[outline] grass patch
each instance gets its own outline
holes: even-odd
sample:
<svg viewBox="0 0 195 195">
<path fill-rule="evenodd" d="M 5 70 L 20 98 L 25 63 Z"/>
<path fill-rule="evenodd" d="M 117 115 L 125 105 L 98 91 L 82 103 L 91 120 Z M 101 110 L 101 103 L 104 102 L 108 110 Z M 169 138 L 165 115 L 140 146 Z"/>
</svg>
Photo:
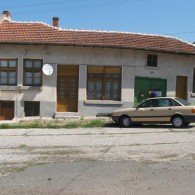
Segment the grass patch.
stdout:
<svg viewBox="0 0 195 195">
<path fill-rule="evenodd" d="M 149 160 L 145 160 L 142 162 L 146 165 L 152 165 L 158 163 L 155 161 Z"/>
<path fill-rule="evenodd" d="M 8 124 L 1 124 L 0 127 L 0 129 L 9 129 L 10 127 L 10 125 Z"/>
<path fill-rule="evenodd" d="M 0 129 L 28 129 L 43 128 L 54 129 L 63 128 L 67 129 L 78 128 L 93 128 L 109 126 L 107 125 L 112 123 L 111 122 L 107 120 L 100 119 L 88 120 L 80 119 L 82 120 L 73 121 L 59 120 L 52 120 L 46 121 L 42 120 L 26 121 L 21 121 L 17 123 L 5 124 L 0 124 Z"/>
<path fill-rule="evenodd" d="M 175 158 L 177 157 L 177 154 L 166 154 L 168 155 L 161 156 L 160 159 L 164 159 Z"/>
<path fill-rule="evenodd" d="M 26 148 L 28 146 L 24 144 L 23 144 L 19 146 L 20 150 L 22 148 Z"/>
<path fill-rule="evenodd" d="M 101 127 L 105 126 L 105 121 L 101 120 L 93 120 L 87 123 L 85 123 L 81 126 L 87 128 Z"/>
</svg>

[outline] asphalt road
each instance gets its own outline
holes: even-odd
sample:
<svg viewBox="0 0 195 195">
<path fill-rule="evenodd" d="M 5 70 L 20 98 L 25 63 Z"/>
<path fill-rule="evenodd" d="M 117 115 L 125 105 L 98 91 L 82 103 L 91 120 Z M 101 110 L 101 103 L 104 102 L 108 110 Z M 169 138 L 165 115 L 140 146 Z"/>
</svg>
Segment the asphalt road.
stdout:
<svg viewBox="0 0 195 195">
<path fill-rule="evenodd" d="M 173 129 L 172 126 L 167 125 L 165 126 L 148 126 L 123 129 L 117 128 L 77 129 L 36 129 L 0 130 L 0 194 L 37 194 L 60 194 L 129 194 L 142 195 L 160 194 L 194 195 L 195 189 L 195 126 L 189 126 L 189 128 L 179 129 Z"/>
</svg>

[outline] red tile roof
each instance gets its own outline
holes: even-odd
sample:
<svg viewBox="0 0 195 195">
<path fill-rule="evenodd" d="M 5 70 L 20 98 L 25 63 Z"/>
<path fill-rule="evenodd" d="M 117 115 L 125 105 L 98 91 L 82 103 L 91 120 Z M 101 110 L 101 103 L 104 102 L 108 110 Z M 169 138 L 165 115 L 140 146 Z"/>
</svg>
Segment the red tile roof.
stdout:
<svg viewBox="0 0 195 195">
<path fill-rule="evenodd" d="M 0 44 L 42 44 L 53 45 L 76 46 L 104 47 L 109 48 L 118 48 L 131 49 L 153 51 L 167 52 L 172 53 L 187 54 L 191 54 L 195 55 L 195 47 L 194 45 L 180 40 L 172 37 L 168 37 L 159 35 L 152 35 L 131 33 L 115 32 L 92 31 L 76 30 L 68 30 L 56 28 L 42 23 L 34 22 L 25 23 L 19 22 L 12 22 L 4 21 L 0 26 Z"/>
</svg>

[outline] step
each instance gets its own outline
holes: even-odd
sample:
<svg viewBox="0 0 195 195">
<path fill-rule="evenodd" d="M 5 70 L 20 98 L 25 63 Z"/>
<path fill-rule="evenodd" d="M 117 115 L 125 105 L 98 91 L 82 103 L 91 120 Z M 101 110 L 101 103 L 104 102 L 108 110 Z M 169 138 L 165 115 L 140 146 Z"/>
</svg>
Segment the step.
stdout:
<svg viewBox="0 0 195 195">
<path fill-rule="evenodd" d="M 68 120 L 79 120 L 80 118 L 81 117 L 77 114 L 79 113 L 71 112 L 56 112 L 54 117 L 55 119 Z"/>
</svg>

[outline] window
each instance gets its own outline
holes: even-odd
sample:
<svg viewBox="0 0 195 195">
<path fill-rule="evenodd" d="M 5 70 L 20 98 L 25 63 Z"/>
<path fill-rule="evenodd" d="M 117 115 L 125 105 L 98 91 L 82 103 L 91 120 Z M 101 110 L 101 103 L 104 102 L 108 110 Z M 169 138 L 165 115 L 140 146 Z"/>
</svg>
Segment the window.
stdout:
<svg viewBox="0 0 195 195">
<path fill-rule="evenodd" d="M 17 59 L 0 59 L 0 85 L 17 85 Z"/>
<path fill-rule="evenodd" d="M 29 59 L 25 59 L 24 62 L 24 86 L 41 86 L 42 84 L 42 69 L 43 61 L 41 60 L 36 59 L 36 60 Z"/>
<path fill-rule="evenodd" d="M 88 67 L 87 88 L 87 96 L 88 100 L 110 100 L 119 101 L 121 97 L 121 67 L 102 67 L 98 66 L 100 67 Z"/>
<path fill-rule="evenodd" d="M 157 55 L 147 54 L 147 66 L 150 67 L 157 67 L 158 60 L 158 56 Z"/>
<path fill-rule="evenodd" d="M 167 99 L 159 99 L 159 107 L 168 107 L 172 106 L 172 104 L 171 100 Z"/>
<path fill-rule="evenodd" d="M 32 116 L 39 116 L 40 114 L 40 102 L 34 101 L 25 101 L 24 108 L 25 112 L 25 116 L 27 117 Z"/>
<path fill-rule="evenodd" d="M 158 104 L 158 100 L 154 99 L 155 100 L 148 100 L 142 103 L 139 107 L 142 108 L 154 107 L 158 107 L 159 105 Z"/>
</svg>

